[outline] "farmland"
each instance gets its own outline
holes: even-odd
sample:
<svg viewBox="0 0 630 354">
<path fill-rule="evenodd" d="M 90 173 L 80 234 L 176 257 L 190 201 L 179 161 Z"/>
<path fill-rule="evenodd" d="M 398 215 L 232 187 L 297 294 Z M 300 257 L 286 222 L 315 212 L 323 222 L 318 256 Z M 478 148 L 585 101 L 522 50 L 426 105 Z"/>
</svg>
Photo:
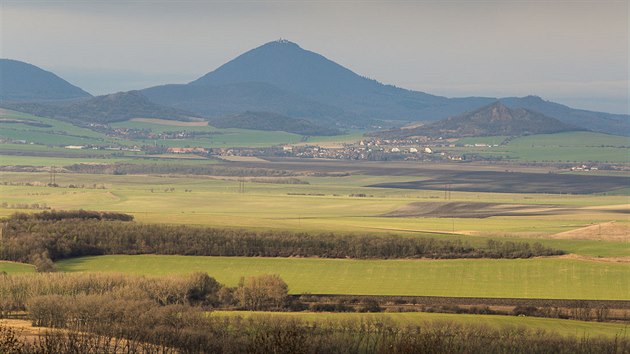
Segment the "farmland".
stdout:
<svg viewBox="0 0 630 354">
<path fill-rule="evenodd" d="M 224 285 L 235 288 L 242 277 L 277 273 L 288 285 L 289 294 L 331 294 L 337 296 L 430 296 L 456 298 L 566 300 L 627 300 L 630 289 L 630 253 L 628 179 L 623 173 L 601 172 L 584 175 L 563 173 L 551 166 L 351 161 L 281 159 L 236 159 L 232 162 L 198 157 L 192 159 L 156 157 L 137 152 L 109 150 L 75 150 L 36 144 L 1 144 L 0 166 L 29 166 L 21 172 L 7 168 L 2 173 L 0 217 L 18 212 L 39 213 L 41 205 L 59 210 L 92 210 L 129 213 L 135 217 L 134 223 L 185 225 L 265 232 L 333 233 L 340 236 L 394 237 L 460 241 L 472 247 L 485 247 L 489 240 L 535 243 L 570 254 L 564 256 L 522 259 L 358 259 L 188 256 L 164 254 L 90 256 L 54 260 L 57 271 L 70 273 L 116 273 L 153 276 L 187 276 L 194 272 L 208 273 Z M 626 324 L 583 322 L 548 318 L 424 313 L 369 314 L 364 317 L 358 314 L 284 313 L 276 315 L 308 321 L 369 318 L 405 325 L 450 321 L 464 325 L 481 323 L 493 329 L 521 326 L 534 330 L 548 330 L 571 336 L 615 336 L 628 328 Z M 165 140 L 164 145 L 224 147 L 237 145 L 266 146 L 284 142 L 303 143 L 301 136 L 278 132 L 257 132 L 234 129 L 219 130 L 202 124 L 167 125 L 153 119 L 114 123 L 115 127 L 167 132 L 180 129 L 217 134 L 205 135 L 197 139 Z M 571 133 L 566 136 L 514 138 L 508 145 L 490 148 L 505 149 L 514 160 L 528 160 L 542 148 L 569 160 L 576 155 L 599 158 L 609 153 L 608 149 L 624 152 L 624 141 L 592 133 Z M 10 125 L 13 134 L 53 146 L 56 142 L 41 134 L 63 129 L 81 144 L 111 139 L 96 132 L 83 136 L 83 132 L 41 119 L 55 128 Z M 141 172 L 108 172 L 78 173 L 68 166 L 82 163 L 88 166 L 131 164 Z M 34 272 L 34 266 L 0 261 L 0 272 L 14 274 Z M 361 136 L 353 131 L 345 137 L 310 137 L 324 144 Z M 500 142 L 504 137 L 468 139 L 467 144 Z M 571 141 L 592 139 L 601 146 L 584 146 Z M 55 187 L 50 185 L 49 166 L 56 165 Z M 142 172 L 144 168 L 161 167 L 165 172 Z M 614 308 L 615 315 L 624 318 L 625 308 Z M 116 143 L 143 144 L 151 141 L 120 141 Z M 230 316 L 242 313 L 218 313 L 212 316 Z M 212 175 L 213 167 L 226 170 Z M 459 148 L 478 151 L 485 148 Z"/>
<path fill-rule="evenodd" d="M 165 146 L 176 147 L 197 146 L 211 148 L 242 146 L 257 147 L 266 147 L 279 144 L 296 143 L 305 141 L 314 142 L 346 141 L 358 139 L 361 134 L 353 133 L 332 137 L 304 137 L 300 135 L 285 132 L 273 131 L 258 131 L 243 129 L 218 129 L 211 126 L 195 124 L 181 125 L 174 125 L 168 121 L 139 119 L 130 121 L 111 124 L 111 128 L 124 128 L 143 129 L 158 133 L 182 131 L 212 134 L 197 138 L 161 140 L 160 144 Z M 53 119 L 39 117 L 28 114 L 2 109 L 0 116 L 5 121 L 0 121 L 1 132 L 0 137 L 17 141 L 21 140 L 38 145 L 51 146 L 82 145 L 120 145 L 124 146 L 145 145 L 151 145 L 155 144 L 155 139 L 137 139 L 115 138 L 87 128 L 78 127 L 72 124 Z M 34 122 L 42 125 L 36 126 L 12 122 L 21 120 L 28 123 Z M 0 153 L 4 150 L 0 146 Z"/>
<path fill-rule="evenodd" d="M 237 284 L 241 276 L 257 274 L 278 274 L 288 282 L 290 293 L 377 295 L 452 296 L 527 298 L 625 300 L 630 292 L 630 267 L 626 264 L 561 259 L 493 260 L 349 260 L 282 258 L 210 257 L 169 256 L 142 255 L 138 256 L 102 256 L 81 258 L 59 261 L 58 266 L 64 272 L 116 272 L 154 275 L 183 274 L 198 271 L 206 272 L 216 277 L 219 281 L 232 286 Z"/>
<path fill-rule="evenodd" d="M 620 163 L 628 162 L 628 141 L 626 137 L 590 132 L 567 132 L 569 133 L 546 134 L 519 137 L 512 140 L 505 145 L 490 147 L 462 147 L 452 148 L 448 150 L 459 153 L 471 153 L 489 156 L 502 157 L 515 161 L 562 162 L 581 162 L 594 161 Z M 472 145 L 477 144 L 497 145 L 504 141 L 506 137 L 498 136 L 494 137 L 464 138 L 456 142 L 462 145 L 468 144 Z"/>
<path fill-rule="evenodd" d="M 246 182 L 245 193 L 238 192 L 238 178 L 221 177 L 98 175 L 59 173 L 55 178 L 59 185 L 103 186 L 104 189 L 82 188 L 53 188 L 45 186 L 50 177 L 48 173 L 23 173 L 3 172 L 3 180 L 7 185 L 0 185 L 1 201 L 8 204 L 33 203 L 45 204 L 56 209 L 82 209 L 125 212 L 135 215 L 138 221 L 148 223 L 191 224 L 224 227 L 287 230 L 318 232 L 337 232 L 379 234 L 398 234 L 411 237 L 418 235 L 440 238 L 463 238 L 474 244 L 484 243 L 490 237 L 533 240 L 571 252 L 589 256 L 626 256 L 630 253 L 627 239 L 601 241 L 600 229 L 593 235 L 558 239 L 549 237 L 555 234 L 612 221 L 627 226 L 627 196 L 535 194 L 451 192 L 449 201 L 444 201 L 444 192 L 439 191 L 365 187 L 380 181 L 408 181 L 411 177 L 356 175 L 344 177 L 297 177 L 309 184 L 254 183 Z M 537 208 L 531 215 L 522 214 L 482 217 L 466 217 L 460 212 L 450 215 L 428 215 L 417 217 L 390 215 L 410 206 L 461 203 L 482 211 L 480 201 L 491 201 L 506 206 Z M 13 213 L 15 209 L 0 208 L 0 213 L 7 215 Z M 351 197 L 362 194 L 368 197 Z M 177 206 L 177 212 L 173 212 L 173 206 Z"/>
</svg>

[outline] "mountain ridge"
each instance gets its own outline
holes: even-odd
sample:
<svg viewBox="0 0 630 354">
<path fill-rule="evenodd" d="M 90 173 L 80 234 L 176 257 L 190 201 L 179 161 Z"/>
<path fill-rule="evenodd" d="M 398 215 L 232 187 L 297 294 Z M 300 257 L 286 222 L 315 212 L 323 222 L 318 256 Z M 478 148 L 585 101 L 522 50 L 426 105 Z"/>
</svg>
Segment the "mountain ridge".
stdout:
<svg viewBox="0 0 630 354">
<path fill-rule="evenodd" d="M 92 97 L 92 95 L 80 88 L 72 84 L 55 74 L 40 68 L 32 64 L 12 59 L 0 58 L 0 102 L 14 102 L 35 101 L 62 100 Z"/>
<path fill-rule="evenodd" d="M 158 107 L 152 110 L 165 112 L 166 106 L 176 110 L 169 113 L 178 116 L 182 112 L 204 118 L 217 118 L 250 112 L 266 112 L 297 119 L 305 119 L 318 125 L 351 128 L 376 129 L 380 127 L 394 127 L 413 122 L 429 122 L 458 115 L 494 103 L 497 98 L 481 97 L 447 98 L 387 85 L 360 75 L 319 54 L 304 49 L 291 41 L 276 41 L 261 45 L 242 54 L 213 70 L 186 84 L 171 84 L 156 86 L 140 90 L 141 94 Z M 534 96 L 498 98 L 509 108 L 523 108 L 555 118 L 567 124 L 581 127 L 598 132 L 630 136 L 630 116 L 575 109 Z M 101 111 L 86 111 L 100 116 L 99 120 L 107 121 L 105 117 L 111 110 L 103 106 Z M 111 119 L 121 119 L 126 116 L 120 112 Z M 41 106 L 37 110 L 45 112 Z M 0 103 L 6 106 L 6 100 Z"/>
<path fill-rule="evenodd" d="M 108 123 L 127 120 L 134 118 L 157 118 L 179 120 L 187 120 L 195 114 L 169 107 L 160 106 L 150 101 L 138 91 L 128 91 L 88 98 L 79 101 L 51 103 L 44 103 L 24 102 L 3 104 L 3 107 L 40 116 L 83 123 Z"/>
<path fill-rule="evenodd" d="M 209 124 L 217 128 L 235 128 L 270 131 L 282 131 L 307 136 L 330 136 L 343 134 L 340 130 L 315 124 L 309 120 L 292 118 L 274 113 L 266 112 L 257 112 L 247 111 L 239 114 L 216 118 L 209 119 Z"/>
<path fill-rule="evenodd" d="M 540 134 L 550 134 L 571 131 L 581 131 L 586 129 L 564 123 L 557 119 L 523 108 L 509 108 L 500 101 L 496 102 L 469 112 L 417 127 L 386 131 L 375 135 L 391 138 L 405 138 L 413 136 L 424 136 L 448 138 L 455 138 L 489 136 L 516 136 Z"/>
<path fill-rule="evenodd" d="M 630 116 L 579 110 L 530 96 L 520 98 L 508 97 L 504 98 L 482 97 L 449 98 L 387 85 L 357 74 L 321 55 L 304 49 L 291 41 L 274 41 L 250 50 L 187 84 L 171 87 L 174 94 L 183 91 L 191 92 L 200 98 L 183 104 L 169 97 L 169 87 L 161 86 L 142 90 L 149 98 L 163 105 L 169 105 L 210 116 L 239 113 L 245 110 L 273 112 L 297 118 L 334 122 L 346 126 L 402 125 L 406 122 L 434 121 L 463 113 L 492 103 L 499 99 L 512 108 L 524 108 L 545 114 L 571 125 L 576 125 L 599 132 L 630 135 Z M 222 89 L 229 90 L 235 85 L 248 86 L 266 84 L 279 94 L 273 98 L 274 105 L 256 95 L 240 92 L 236 95 L 221 94 Z M 209 102 L 221 101 L 220 109 Z M 286 101 L 291 101 L 293 108 L 287 108 Z"/>
</svg>

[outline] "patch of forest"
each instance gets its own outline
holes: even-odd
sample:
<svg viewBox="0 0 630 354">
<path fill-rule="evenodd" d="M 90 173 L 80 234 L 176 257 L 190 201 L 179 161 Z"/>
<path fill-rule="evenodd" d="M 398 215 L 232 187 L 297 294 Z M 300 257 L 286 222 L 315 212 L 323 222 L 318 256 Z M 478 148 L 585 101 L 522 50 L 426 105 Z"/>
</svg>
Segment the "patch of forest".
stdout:
<svg viewBox="0 0 630 354">
<path fill-rule="evenodd" d="M 149 164 L 114 163 L 112 164 L 76 164 L 64 167 L 66 170 L 77 173 L 126 175 L 127 174 L 180 174 L 201 175 L 224 176 L 259 177 L 286 177 L 297 176 L 299 173 L 283 170 L 261 168 L 245 168 L 230 166 L 204 165 L 193 165 L 177 164 L 159 163 Z"/>
<path fill-rule="evenodd" d="M 3 237 L 0 242 L 0 259 L 4 260 L 33 263 L 39 271 L 55 269 L 52 262 L 61 259 L 85 256 L 125 254 L 131 255 L 148 254 L 206 256 L 285 257 L 305 257 L 375 259 L 425 258 L 442 259 L 465 258 L 525 258 L 564 254 L 561 250 L 545 247 L 539 243 L 533 243 L 489 240 L 484 247 L 476 247 L 460 240 L 442 240 L 425 237 L 346 235 L 330 233 L 314 234 L 304 232 L 272 231 L 258 231 L 177 225 L 147 224 L 132 222 L 133 217 L 127 214 L 80 211 L 45 211 L 33 214 L 17 213 L 3 220 Z"/>
<path fill-rule="evenodd" d="M 34 326 L 48 328 L 35 338 L 21 338 L 17 329 L 0 325 L 0 352 L 5 353 L 300 353 L 555 353 L 630 353 L 630 340 L 625 337 L 608 338 L 585 336 L 564 337 L 552 332 L 512 327 L 497 329 L 479 325 L 465 325 L 449 322 L 430 322 L 412 325 L 402 325 L 383 318 L 368 318 L 337 320 L 329 319 L 313 323 L 298 319 L 267 316 L 208 316 L 208 310 L 230 303 L 242 308 L 279 310 L 288 304 L 286 284 L 277 276 L 268 275 L 246 278 L 235 288 L 227 288 L 206 274 L 196 273 L 185 277 L 153 278 L 134 276 L 95 274 L 42 274 L 0 277 L 0 302 L 5 310 L 14 309 L 26 310 Z"/>
</svg>

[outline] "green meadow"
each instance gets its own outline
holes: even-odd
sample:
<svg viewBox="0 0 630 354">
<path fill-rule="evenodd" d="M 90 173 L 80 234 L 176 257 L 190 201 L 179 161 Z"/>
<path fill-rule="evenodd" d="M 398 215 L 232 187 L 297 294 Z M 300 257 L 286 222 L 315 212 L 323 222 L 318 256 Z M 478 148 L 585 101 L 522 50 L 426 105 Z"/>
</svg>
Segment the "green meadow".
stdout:
<svg viewBox="0 0 630 354">
<path fill-rule="evenodd" d="M 463 154 L 470 153 L 488 156 L 502 157 L 509 160 L 522 161 L 555 162 L 595 162 L 626 163 L 630 162 L 630 143 L 627 137 L 590 132 L 566 132 L 568 133 L 546 134 L 519 137 L 511 140 L 508 144 L 494 147 L 456 147 L 447 149 L 454 153 Z M 456 144 L 473 144 L 477 143 L 492 144 L 499 144 L 506 138 L 502 136 L 495 137 L 467 138 L 458 140 Z"/>
<path fill-rule="evenodd" d="M 432 323 L 455 323 L 465 325 L 482 325 L 491 328 L 518 328 L 522 327 L 532 330 L 543 330 L 565 336 L 586 337 L 591 338 L 600 336 L 624 338 L 630 336 L 630 326 L 625 323 L 604 323 L 545 318 L 509 316 L 430 313 L 419 312 L 405 313 L 321 313 L 289 312 L 268 312 L 214 311 L 208 315 L 220 317 L 227 316 L 239 316 L 244 318 L 257 317 L 271 317 L 287 319 L 297 319 L 311 323 L 326 321 L 337 321 L 341 322 L 350 320 L 379 321 L 394 323 L 405 326 L 421 326 Z"/>
<path fill-rule="evenodd" d="M 35 268 L 31 265 L 22 263 L 11 262 L 7 261 L 0 261 L 0 273 L 5 272 L 9 274 L 26 273 L 30 273 L 35 272 Z"/>
<path fill-rule="evenodd" d="M 146 129 L 156 133 L 185 131 L 192 132 L 205 132 L 214 134 L 197 138 L 160 140 L 161 145 L 172 147 L 181 147 L 196 146 L 210 148 L 241 147 L 267 147 L 282 144 L 292 144 L 302 142 L 342 142 L 359 140 L 362 135 L 361 131 L 352 131 L 342 135 L 329 137 L 306 137 L 296 134 L 279 131 L 259 131 L 233 128 L 225 129 L 218 129 L 211 126 L 182 126 L 162 124 L 158 122 L 126 121 L 110 124 L 114 128 L 127 128 Z M 0 122 L 0 137 L 15 140 L 24 140 L 28 143 L 44 146 L 89 145 L 106 145 L 117 144 L 129 146 L 138 145 L 153 145 L 156 140 L 146 139 L 139 139 L 133 140 L 110 137 L 102 133 L 61 121 L 3 109 L 0 113 L 0 118 L 19 119 L 50 125 L 46 127 L 40 127 L 18 123 Z"/>
<path fill-rule="evenodd" d="M 494 147 L 451 147 L 443 149 L 455 154 L 476 154 L 501 158 L 517 161 L 562 162 L 629 162 L 629 152 L 630 144 L 626 137 L 590 132 L 568 132 L 566 133 L 533 135 L 514 138 L 508 144 Z M 168 124 L 162 124 L 158 121 L 130 121 L 111 123 L 112 128 L 132 128 L 149 130 L 157 133 L 186 131 L 212 134 L 196 138 L 159 140 L 161 145 L 173 147 L 197 146 L 211 148 L 242 147 L 266 147 L 282 144 L 355 142 L 363 138 L 364 131 L 354 130 L 338 136 L 306 137 L 291 133 L 276 131 L 258 131 L 243 129 L 218 129 L 211 126 L 180 126 Z M 100 145 L 120 144 L 129 146 L 136 145 L 152 145 L 156 140 L 133 140 L 114 138 L 89 129 L 75 126 L 69 123 L 8 110 L 1 110 L 2 118 L 29 120 L 50 125 L 50 127 L 37 127 L 21 124 L 0 122 L 0 137 L 21 140 L 44 146 L 83 145 L 87 144 Z M 507 137 L 503 136 L 460 138 L 455 144 L 501 144 Z"/>
<path fill-rule="evenodd" d="M 445 260 L 366 260 L 294 258 L 222 257 L 144 255 L 135 256 L 114 255 L 68 259 L 57 262 L 58 269 L 68 272 L 110 272 L 152 275 L 183 274 L 199 271 L 208 273 L 224 284 L 236 286 L 241 276 L 265 274 L 278 274 L 289 284 L 289 292 L 295 294 L 308 293 L 323 294 L 437 296 L 462 297 L 586 299 L 609 300 L 627 300 L 630 293 L 630 263 L 611 263 L 555 258 L 519 259 L 513 260 L 467 259 Z"/>
</svg>

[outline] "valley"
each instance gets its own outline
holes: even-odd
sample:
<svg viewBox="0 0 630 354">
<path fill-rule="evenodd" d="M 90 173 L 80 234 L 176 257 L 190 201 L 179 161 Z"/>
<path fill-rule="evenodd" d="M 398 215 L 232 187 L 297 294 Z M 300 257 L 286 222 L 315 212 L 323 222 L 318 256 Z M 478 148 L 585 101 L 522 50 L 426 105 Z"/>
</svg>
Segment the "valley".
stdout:
<svg viewBox="0 0 630 354">
<path fill-rule="evenodd" d="M 630 347 L 630 115 L 576 109 L 537 96 L 509 97 L 445 97 L 385 84 L 356 73 L 321 55 L 282 38 L 248 50 L 191 81 L 159 85 L 94 96 L 55 74 L 25 62 L 0 58 L 0 321 L 0 353 L 329 353 L 457 353 L 504 352 L 628 353 Z"/>
</svg>

